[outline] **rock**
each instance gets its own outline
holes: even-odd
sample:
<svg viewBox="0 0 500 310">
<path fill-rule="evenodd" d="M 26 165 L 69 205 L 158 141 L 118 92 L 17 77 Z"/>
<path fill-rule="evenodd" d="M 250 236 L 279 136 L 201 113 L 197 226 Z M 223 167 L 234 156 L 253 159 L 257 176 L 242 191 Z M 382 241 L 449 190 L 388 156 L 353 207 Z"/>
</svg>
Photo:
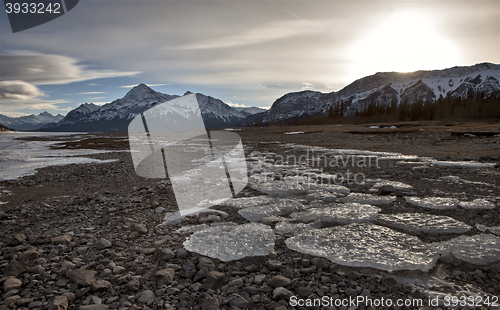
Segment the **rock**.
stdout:
<svg viewBox="0 0 500 310">
<path fill-rule="evenodd" d="M 159 277 L 167 284 L 171 283 L 173 281 L 175 274 L 175 270 L 172 268 L 168 268 L 166 269 L 160 270 L 155 273 L 155 277 Z"/>
<path fill-rule="evenodd" d="M 95 276 L 97 272 L 95 271 L 82 269 L 79 269 L 75 270 L 66 270 L 66 277 L 71 280 L 83 286 L 89 286 L 91 283 L 96 281 Z"/>
<path fill-rule="evenodd" d="M 201 257 L 198 262 L 198 269 L 202 269 L 204 266 L 209 265 L 214 265 L 213 260 L 209 258 L 205 257 Z"/>
<path fill-rule="evenodd" d="M 163 261 L 168 261 L 172 259 L 176 256 L 174 252 L 171 250 L 167 248 L 162 248 L 164 249 L 160 249 L 156 252 L 157 258 L 158 260 Z"/>
<path fill-rule="evenodd" d="M 185 249 L 181 248 L 179 248 L 175 250 L 175 253 L 177 258 L 181 258 L 182 259 L 187 258 L 188 254 L 188 253 Z"/>
<path fill-rule="evenodd" d="M 131 291 L 137 291 L 139 290 L 141 286 L 139 281 L 138 279 L 134 279 L 125 284 L 125 288 L 126 288 Z"/>
<path fill-rule="evenodd" d="M 182 266 L 182 268 L 184 272 L 184 277 L 188 278 L 192 278 L 196 273 L 196 266 L 190 261 L 186 261 Z"/>
<path fill-rule="evenodd" d="M 26 243 L 28 237 L 24 232 L 20 232 L 18 233 L 14 233 L 10 241 L 10 244 L 15 246 L 17 245 Z"/>
<path fill-rule="evenodd" d="M 102 304 L 102 299 L 97 296 L 90 296 L 88 299 L 88 303 L 91 305 L 96 304 Z"/>
<path fill-rule="evenodd" d="M 328 259 L 316 257 L 311 260 L 311 263 L 318 268 L 320 268 L 324 270 L 327 270 L 331 264 L 331 263 Z"/>
<path fill-rule="evenodd" d="M 232 307 L 236 307 L 240 309 L 245 309 L 248 307 L 249 303 L 244 297 L 238 296 L 238 297 L 231 300 L 230 305 Z"/>
<path fill-rule="evenodd" d="M 395 190 L 393 186 L 389 185 L 382 185 L 382 186 L 378 188 L 378 195 L 390 195 L 395 192 Z"/>
<path fill-rule="evenodd" d="M 244 284 L 244 282 L 242 278 L 238 278 L 236 279 L 235 279 L 229 282 L 228 285 L 229 286 L 242 287 Z"/>
<path fill-rule="evenodd" d="M 266 262 L 266 266 L 270 269 L 268 270 L 274 271 L 278 271 L 282 266 L 281 262 L 274 260 L 269 260 Z"/>
<path fill-rule="evenodd" d="M 11 305 L 15 304 L 16 301 L 22 298 L 20 297 L 22 296 L 16 295 L 12 296 L 11 296 L 4 299 L 2 303 L 2 306 L 6 306 L 9 307 Z M 0 307 L 1 309 L 1 305 Z"/>
<path fill-rule="evenodd" d="M 108 240 L 104 238 L 101 238 L 96 244 L 96 248 L 100 250 L 112 247 L 112 243 Z"/>
<path fill-rule="evenodd" d="M 161 214 L 166 210 L 162 207 L 157 207 L 155 210 L 155 211 L 157 214 Z"/>
<path fill-rule="evenodd" d="M 136 251 L 142 254 L 144 254 L 148 255 L 152 254 L 156 252 L 156 248 L 140 248 Z"/>
<path fill-rule="evenodd" d="M 68 235 L 60 235 L 62 236 L 58 236 L 51 239 L 51 243 L 55 245 L 67 245 L 72 241 L 72 237 Z"/>
<path fill-rule="evenodd" d="M 34 308 L 38 308 L 42 307 L 43 303 L 40 301 L 34 301 L 30 303 L 29 302 L 28 308 L 30 309 Z"/>
<path fill-rule="evenodd" d="M 80 310 L 105 310 L 109 309 L 109 306 L 102 304 L 95 304 L 93 305 L 83 305 L 78 307 L 77 309 Z"/>
<path fill-rule="evenodd" d="M 134 227 L 134 231 L 140 234 L 147 234 L 148 232 L 147 228 L 144 225 L 140 224 L 135 224 Z"/>
<path fill-rule="evenodd" d="M 114 267 L 112 271 L 114 275 L 115 274 L 120 274 L 124 272 L 125 270 L 125 268 L 121 266 L 118 266 Z"/>
<path fill-rule="evenodd" d="M 105 280 L 100 279 L 95 281 L 90 284 L 91 287 L 94 292 L 106 290 L 110 288 L 112 288 L 112 284 L 109 282 Z"/>
<path fill-rule="evenodd" d="M 61 264 L 61 269 L 73 269 L 77 266 L 73 263 L 68 261 L 63 261 Z"/>
<path fill-rule="evenodd" d="M 254 279 L 254 283 L 257 285 L 261 285 L 264 281 L 266 277 L 265 275 L 256 275 Z"/>
<path fill-rule="evenodd" d="M 68 301 L 68 302 L 72 302 L 76 300 L 76 294 L 72 292 L 66 292 L 61 295 L 65 297 L 66 297 Z"/>
<path fill-rule="evenodd" d="M 312 290 L 310 288 L 304 287 L 297 287 L 299 288 L 295 288 L 295 291 L 300 298 L 304 298 L 312 294 Z"/>
<path fill-rule="evenodd" d="M 96 224 L 99 225 L 103 225 L 107 224 L 110 220 L 110 217 L 108 216 L 105 216 L 101 217 L 96 220 Z"/>
<path fill-rule="evenodd" d="M 220 288 L 221 288 L 224 283 L 225 279 L 225 274 L 217 271 L 210 271 L 207 276 L 205 283 L 201 287 L 206 290 L 211 289 L 215 291 Z"/>
<path fill-rule="evenodd" d="M 14 277 L 9 277 L 11 278 L 6 279 L 4 283 L 3 284 L 3 288 L 5 292 L 7 292 L 14 289 L 19 289 L 22 285 L 22 281 Z"/>
<path fill-rule="evenodd" d="M 292 292 L 283 287 L 278 287 L 274 289 L 273 294 L 273 299 L 277 300 L 281 300 L 282 299 L 288 301 L 293 294 Z"/>
<path fill-rule="evenodd" d="M 291 283 L 292 282 L 291 279 L 285 277 L 280 275 L 275 275 L 271 280 L 270 284 L 273 288 L 282 287 L 288 287 Z"/>
<path fill-rule="evenodd" d="M 153 291 L 149 290 L 145 290 L 140 296 L 138 300 L 137 300 L 139 303 L 148 304 L 148 305 L 154 302 L 155 298 L 155 295 Z"/>
<path fill-rule="evenodd" d="M 15 304 L 18 306 L 23 306 L 25 307 L 29 305 L 29 304 L 33 302 L 33 298 L 25 297 L 26 298 L 22 298 L 15 301 Z"/>
<path fill-rule="evenodd" d="M 200 310 L 216 310 L 220 309 L 218 299 L 215 297 L 210 296 L 208 293 L 204 292 L 200 297 L 201 302 L 200 305 Z"/>
<path fill-rule="evenodd" d="M 23 261 L 32 261 L 37 259 L 40 257 L 40 253 L 33 248 L 31 248 L 22 253 L 20 259 Z"/>
<path fill-rule="evenodd" d="M 25 262 L 11 260 L 4 269 L 4 276 L 10 276 L 17 277 L 21 274 L 28 270 L 28 269 Z"/>
</svg>

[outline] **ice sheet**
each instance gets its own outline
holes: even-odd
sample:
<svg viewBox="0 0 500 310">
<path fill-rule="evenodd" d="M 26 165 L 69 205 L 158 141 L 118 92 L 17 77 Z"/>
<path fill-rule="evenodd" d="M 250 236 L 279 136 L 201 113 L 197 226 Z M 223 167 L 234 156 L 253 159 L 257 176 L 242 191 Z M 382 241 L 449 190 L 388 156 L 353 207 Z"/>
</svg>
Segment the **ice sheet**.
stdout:
<svg viewBox="0 0 500 310">
<path fill-rule="evenodd" d="M 274 203 L 274 199 L 264 195 L 262 196 L 247 197 L 241 198 L 235 198 L 229 199 L 221 203 L 219 203 L 219 205 L 241 209 L 258 206 L 272 204 L 270 203 Z"/>
<path fill-rule="evenodd" d="M 375 219 L 375 223 L 393 228 L 400 229 L 409 233 L 418 235 L 424 233 L 436 234 L 447 233 L 463 233 L 468 231 L 472 228 L 464 223 L 447 216 L 442 216 L 419 213 L 403 213 L 399 214 L 381 214 Z"/>
<path fill-rule="evenodd" d="M 487 168 L 494 167 L 494 163 L 482 163 L 471 161 L 433 161 L 432 164 L 439 167 L 447 167 L 468 168 Z"/>
<path fill-rule="evenodd" d="M 329 192 L 326 191 L 316 190 L 308 193 L 304 198 L 305 199 L 309 201 L 314 201 L 318 200 L 327 203 L 331 202 L 335 202 L 337 201 L 337 197 Z"/>
<path fill-rule="evenodd" d="M 377 190 L 381 187 L 385 185 L 389 185 L 393 187 L 396 190 L 411 190 L 413 187 L 411 185 L 396 181 L 382 180 L 384 181 L 380 181 L 373 185 L 372 189 L 377 189 Z"/>
<path fill-rule="evenodd" d="M 416 206 L 431 209 L 443 210 L 456 209 L 458 204 L 458 199 L 453 198 L 431 197 L 423 198 L 423 199 L 416 197 L 406 197 L 406 201 L 410 204 Z"/>
<path fill-rule="evenodd" d="M 493 209 L 495 208 L 495 204 L 487 200 L 483 199 L 475 199 L 472 201 L 462 201 L 457 204 L 462 208 L 467 209 Z"/>
<path fill-rule="evenodd" d="M 369 194 L 359 193 L 351 193 L 351 194 L 345 197 L 339 201 L 347 203 L 351 202 L 363 204 L 379 205 L 388 204 L 396 200 L 396 196 L 378 196 Z"/>
<path fill-rule="evenodd" d="M 240 259 L 249 256 L 262 256 L 267 255 L 270 251 L 274 249 L 274 232 L 269 226 L 257 223 L 250 223 L 242 225 L 223 227 L 212 227 L 200 230 L 194 232 L 192 236 L 185 241 L 183 245 L 186 250 L 213 258 L 217 258 L 223 261 L 228 261 Z"/>
<path fill-rule="evenodd" d="M 326 183 L 305 183 L 301 185 L 306 189 L 309 190 L 317 190 L 326 191 L 331 193 L 337 196 L 344 196 L 349 195 L 350 191 L 349 188 L 345 187 L 345 186 Z"/>
<path fill-rule="evenodd" d="M 296 200 L 288 199 L 277 199 L 275 203 L 267 205 L 246 208 L 238 211 L 240 215 L 249 221 L 254 222 L 260 221 L 264 218 L 271 216 L 283 216 L 291 214 L 291 213 L 304 210 L 304 206 Z"/>
<path fill-rule="evenodd" d="M 275 182 L 258 184 L 253 186 L 253 188 L 261 192 L 269 195 L 275 197 L 289 197 L 291 196 L 305 194 L 306 190 L 302 186 L 298 184 L 290 183 L 290 184 L 283 181 L 277 181 Z"/>
<path fill-rule="evenodd" d="M 461 236 L 447 241 L 428 244 L 429 247 L 441 254 L 452 252 L 455 257 L 467 263 L 478 265 L 486 265 L 500 260 L 500 237 L 489 234 L 479 234 L 481 235 L 467 236 Z"/>
<path fill-rule="evenodd" d="M 372 222 L 381 210 L 380 208 L 366 204 L 350 203 L 344 204 L 333 204 L 329 207 L 310 209 L 309 211 L 293 213 L 289 216 L 300 222 L 306 223 L 316 221 L 318 220 L 324 223 L 331 224 L 344 224 L 364 222 Z"/>
<path fill-rule="evenodd" d="M 425 246 L 417 237 L 395 231 L 389 228 L 370 224 L 353 223 L 346 226 L 331 227 L 322 229 L 315 229 L 304 231 L 284 241 L 289 248 L 298 252 L 324 257 L 337 264 L 354 267 L 369 267 L 388 271 L 403 270 L 417 270 L 428 271 L 434 266 L 438 258 L 437 254 Z"/>
<path fill-rule="evenodd" d="M 274 229 L 277 233 L 282 234 L 293 233 L 298 231 L 302 231 L 307 229 L 311 229 L 313 228 L 311 224 L 297 223 L 291 223 L 287 221 L 282 221 L 278 223 L 277 223 Z"/>
</svg>

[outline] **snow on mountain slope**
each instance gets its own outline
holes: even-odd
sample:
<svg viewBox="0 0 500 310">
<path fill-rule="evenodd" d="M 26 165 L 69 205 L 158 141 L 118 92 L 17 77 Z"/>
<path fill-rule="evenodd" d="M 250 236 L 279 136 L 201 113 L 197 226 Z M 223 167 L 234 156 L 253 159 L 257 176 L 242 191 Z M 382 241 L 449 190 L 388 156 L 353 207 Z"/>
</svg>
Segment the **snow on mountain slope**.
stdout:
<svg viewBox="0 0 500 310">
<path fill-rule="evenodd" d="M 0 124 L 1 124 L 10 128 L 20 130 L 35 130 L 47 124 L 52 123 L 56 123 L 60 121 L 64 116 L 59 114 L 55 116 L 45 111 L 37 115 L 33 114 L 27 116 L 17 117 L 16 118 L 10 117 L 0 114 Z"/>
<path fill-rule="evenodd" d="M 247 117 L 251 115 L 257 114 L 260 113 L 267 111 L 267 110 L 262 108 L 256 107 L 235 107 L 233 108 L 240 112 Z"/>
<path fill-rule="evenodd" d="M 418 71 L 410 73 L 384 72 L 365 77 L 355 81 L 337 92 L 326 93 L 307 91 L 287 94 L 276 100 L 269 111 L 261 114 L 257 117 L 250 117 L 241 124 L 250 125 L 261 123 L 279 122 L 314 115 L 327 115 L 330 107 L 336 104 L 344 103 L 344 116 L 354 116 L 356 110 L 361 110 L 370 103 L 375 102 L 382 106 L 388 106 L 395 100 L 398 104 L 406 100 L 410 104 L 420 100 L 426 102 L 437 100 L 441 96 L 460 97 L 465 98 L 468 92 L 480 93 L 487 96 L 500 91 L 500 65 L 489 63 L 482 63 L 471 66 L 450 68 L 442 70 L 424 71 Z"/>
<path fill-rule="evenodd" d="M 93 132 L 126 131 L 129 123 L 134 117 L 158 104 L 172 100 L 181 96 L 164 94 L 153 90 L 144 84 L 139 84 L 130 90 L 123 98 L 115 100 L 102 106 L 97 106 L 91 103 L 82 104 L 77 108 L 71 111 L 58 123 L 45 126 L 40 130 L 45 131 L 89 131 Z M 207 128 L 220 127 L 229 127 L 238 125 L 245 116 L 243 114 L 217 99 L 197 93 L 196 95 L 204 122 Z M 191 115 L 196 111 L 184 111 L 182 107 L 177 107 L 173 103 L 169 110 L 173 113 L 187 116 Z M 192 93 L 188 92 L 185 95 Z"/>
</svg>

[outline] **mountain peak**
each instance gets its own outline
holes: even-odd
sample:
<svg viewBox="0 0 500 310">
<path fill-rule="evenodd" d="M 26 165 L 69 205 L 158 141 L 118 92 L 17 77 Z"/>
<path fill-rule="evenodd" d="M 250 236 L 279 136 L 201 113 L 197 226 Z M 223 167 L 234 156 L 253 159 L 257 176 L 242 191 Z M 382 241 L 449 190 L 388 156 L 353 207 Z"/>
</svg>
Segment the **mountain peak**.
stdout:
<svg viewBox="0 0 500 310">
<path fill-rule="evenodd" d="M 132 88 L 122 99 L 126 101 L 133 101 L 138 102 L 150 99 L 157 99 L 161 95 L 155 91 L 145 84 L 142 83 Z"/>
<path fill-rule="evenodd" d="M 186 91 L 183 96 L 189 95 L 194 93 L 190 91 Z"/>
</svg>

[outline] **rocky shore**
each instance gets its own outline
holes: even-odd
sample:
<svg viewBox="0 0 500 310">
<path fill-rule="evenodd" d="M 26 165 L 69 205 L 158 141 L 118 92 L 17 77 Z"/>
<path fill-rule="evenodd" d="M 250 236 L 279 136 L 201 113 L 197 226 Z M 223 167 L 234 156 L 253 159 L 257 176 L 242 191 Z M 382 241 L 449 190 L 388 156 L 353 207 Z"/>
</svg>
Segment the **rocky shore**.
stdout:
<svg viewBox="0 0 500 310">
<path fill-rule="evenodd" d="M 141 178 L 136 175 L 126 144 L 111 148 L 113 152 L 88 156 L 100 159 L 116 159 L 116 162 L 45 167 L 35 175 L 0 183 L 0 221 L 0 269 L 3 273 L 0 309 L 353 309 L 498 309 L 500 293 L 500 250 L 495 251 L 495 239 L 490 253 L 474 252 L 478 260 L 485 258 L 487 263 L 474 264 L 460 251 L 440 252 L 438 245 L 460 236 L 469 237 L 485 234 L 495 237 L 500 234 L 500 202 L 499 137 L 458 135 L 445 131 L 412 132 L 400 131 L 392 134 L 305 130 L 305 134 L 285 135 L 281 128 L 246 129 L 239 132 L 246 148 L 251 184 L 238 194 L 239 198 L 265 196 L 278 206 L 277 213 L 261 216 L 259 206 L 266 205 L 259 202 L 246 209 L 236 205 L 244 200 L 213 207 L 214 211 L 186 217 L 183 221 L 164 224 L 165 215 L 178 210 L 170 181 Z M 394 270 L 390 272 L 376 266 L 351 266 L 347 263 L 292 249 L 292 240 L 301 247 L 300 240 L 316 229 L 329 229 L 334 233 L 351 225 L 373 225 L 369 222 L 389 226 L 399 234 L 408 234 L 437 253 L 429 270 Z M 275 173 L 271 183 L 276 186 L 277 176 L 286 164 L 277 162 L 286 155 L 298 158 L 309 150 L 303 145 L 320 147 L 317 154 L 335 154 L 334 149 L 352 149 L 400 152 L 407 155 L 430 156 L 433 146 L 437 149 L 434 161 L 411 158 L 380 160 L 378 166 L 350 168 L 352 173 L 363 173 L 365 183 L 341 183 L 348 193 L 308 190 L 302 193 L 277 192 L 254 179 L 271 171 Z M 274 245 L 270 253 L 227 261 L 186 250 L 185 242 L 198 236 L 196 230 L 227 225 L 268 225 Z M 399 214 L 423 214 L 446 217 L 458 222 L 448 222 L 464 230 L 434 233 L 429 226 L 411 227 L 390 216 Z M 422 305 L 336 305 L 304 307 L 290 303 L 292 297 L 305 300 L 347 300 L 361 297 L 374 300 L 423 300 Z M 315 207 L 314 203 L 323 205 L 356 203 L 377 206 L 373 218 L 366 221 L 355 217 L 343 222 L 344 214 L 332 214 L 329 210 Z M 301 171 L 312 171 L 323 176 L 345 173 L 347 169 L 306 162 Z M 445 306 L 445 296 L 482 296 L 481 304 Z M 85 147 L 106 148 L 106 143 L 118 141 L 116 136 L 92 135 Z M 444 197 L 457 200 L 453 208 L 432 207 L 435 201 L 425 202 L 429 197 Z M 281 198 L 300 203 L 293 213 L 280 208 Z M 310 210 L 323 212 L 323 221 L 307 220 Z M 484 199 L 492 205 L 474 208 L 469 204 L 476 199 Z M 79 148 L 82 142 L 71 142 L 71 138 L 56 147 Z M 485 164 L 477 166 L 446 164 L 453 161 L 466 159 L 465 163 Z M 389 196 L 394 198 L 381 203 L 374 202 Z M 429 303 L 438 296 L 439 306 Z M 400 183 L 378 184 L 383 180 Z M 489 297 L 489 304 L 484 304 L 485 297 Z"/>
</svg>

